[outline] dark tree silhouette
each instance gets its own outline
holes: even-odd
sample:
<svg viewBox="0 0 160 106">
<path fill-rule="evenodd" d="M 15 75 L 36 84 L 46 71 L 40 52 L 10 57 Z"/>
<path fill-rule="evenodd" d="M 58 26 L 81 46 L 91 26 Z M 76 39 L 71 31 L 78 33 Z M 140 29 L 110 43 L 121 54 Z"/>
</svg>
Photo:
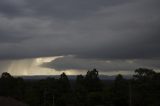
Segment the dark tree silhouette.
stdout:
<svg viewBox="0 0 160 106">
<path fill-rule="evenodd" d="M 94 92 L 103 90 L 102 89 L 102 84 L 99 78 L 99 75 L 97 69 L 93 69 L 93 70 L 87 72 L 86 76 L 85 77 L 85 83 L 86 89 L 90 92 Z"/>
<path fill-rule="evenodd" d="M 63 72 L 60 76 L 59 81 L 59 87 L 62 91 L 62 93 L 69 92 L 70 90 L 70 86 L 71 88 L 69 80 L 66 74 L 64 73 Z"/>
<path fill-rule="evenodd" d="M 114 102 L 115 106 L 127 106 L 128 104 L 129 97 L 128 96 L 128 84 L 126 80 L 125 80 L 121 74 L 117 75 L 114 82 L 114 88 L 113 89 L 114 93 L 113 91 L 114 95 Z"/>
<path fill-rule="evenodd" d="M 135 72 L 134 78 L 138 80 L 152 79 L 153 79 L 156 73 L 156 71 L 155 73 L 152 69 L 140 68 L 138 69 L 136 69 Z"/>
<path fill-rule="evenodd" d="M 3 72 L 1 76 L 1 79 L 9 79 L 14 78 L 7 72 Z"/>
<path fill-rule="evenodd" d="M 48 78 L 40 80 L 24 80 L 21 78 L 14 77 L 10 75 L 10 74 L 6 72 L 2 73 L 0 80 L 0 96 L 8 96 L 21 101 L 30 105 L 31 106 L 53 106 L 53 102 L 56 106 L 160 106 L 160 100 L 159 102 L 160 94 L 160 73 L 154 71 L 154 70 L 144 68 L 140 68 L 135 70 L 135 75 L 130 79 L 126 79 L 121 75 L 120 74 L 115 77 L 115 80 L 100 80 L 98 71 L 95 69 L 88 71 L 86 75 L 85 76 L 79 75 L 77 76 L 76 80 L 69 80 L 66 74 L 62 73 L 59 78 Z"/>
</svg>

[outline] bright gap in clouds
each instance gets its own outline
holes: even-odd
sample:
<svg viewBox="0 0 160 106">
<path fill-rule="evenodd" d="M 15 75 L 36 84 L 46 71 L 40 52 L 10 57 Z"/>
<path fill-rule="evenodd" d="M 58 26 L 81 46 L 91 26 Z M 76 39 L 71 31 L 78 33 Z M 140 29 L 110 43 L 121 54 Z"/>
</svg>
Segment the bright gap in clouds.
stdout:
<svg viewBox="0 0 160 106">
<path fill-rule="evenodd" d="M 41 75 L 59 75 L 63 72 L 64 72 L 68 75 L 78 75 L 80 74 L 85 75 L 88 70 L 91 70 L 91 67 L 85 70 L 84 69 L 82 70 L 71 69 L 65 70 L 56 70 L 53 68 L 49 68 L 41 66 L 41 65 L 45 63 L 52 62 L 57 59 L 64 58 L 64 56 L 56 56 L 54 57 L 43 57 L 28 59 L 11 60 L 6 60 L 6 63 L 2 62 L 0 62 L 0 65 L 6 67 L 0 69 L 1 73 L 4 72 L 9 72 L 11 75 L 16 76 L 24 76 Z M 119 70 L 121 71 L 99 71 L 99 74 L 106 75 L 112 76 L 110 75 L 116 75 L 120 73 L 124 75 L 134 74 L 129 71 L 123 71 Z"/>
<path fill-rule="evenodd" d="M 63 72 L 65 71 L 58 71 L 57 71 L 54 69 L 42 67 L 40 65 L 47 62 L 54 61 L 55 59 L 63 57 L 64 56 L 58 56 L 54 57 L 44 57 L 29 59 L 13 60 L 11 60 L 11 61 L 5 71 L 6 71 L 13 75 L 23 75 L 27 76 L 28 74 L 28 76 L 33 75 L 58 75 L 62 73 Z M 75 70 L 68 70 L 64 72 L 69 75 L 77 74 Z"/>
</svg>

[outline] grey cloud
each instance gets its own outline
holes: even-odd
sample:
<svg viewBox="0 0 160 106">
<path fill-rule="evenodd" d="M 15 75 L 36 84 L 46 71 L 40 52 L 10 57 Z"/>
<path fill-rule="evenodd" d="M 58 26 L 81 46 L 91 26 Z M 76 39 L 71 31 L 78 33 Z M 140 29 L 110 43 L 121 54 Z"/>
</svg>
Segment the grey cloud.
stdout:
<svg viewBox="0 0 160 106">
<path fill-rule="evenodd" d="M 121 0 L 123 1 L 116 0 L 112 1 L 108 0 L 100 0 L 102 1 L 96 0 L 80 0 L 82 1 L 76 0 L 47 0 L 43 1 L 35 0 L 28 0 L 28 6 L 30 9 L 31 7 L 33 11 L 36 15 L 43 16 L 52 17 L 64 20 L 68 19 L 71 20 L 88 16 L 94 14 L 94 12 L 99 10 L 100 8 L 105 7 L 116 5 L 122 4 L 127 2 L 127 0 Z"/>
<path fill-rule="evenodd" d="M 21 33 L 17 32 L 7 31 L 0 30 L 0 35 L 1 33 L 0 38 L 0 44 L 3 43 L 16 43 L 23 42 L 21 41 L 31 38 L 27 36 L 22 36 Z"/>
<path fill-rule="evenodd" d="M 117 5 L 122 4 L 127 2 L 127 0 L 121 0 L 123 1 L 116 0 L 112 1 L 108 0 L 109 1 L 104 0 L 98 1 L 100 0 L 80 0 L 82 1 L 76 0 L 44 0 L 46 1 L 38 0 L 2 0 L 0 6 L 0 13 L 10 17 L 23 16 L 30 16 L 39 17 L 37 16 L 46 17 L 54 17 L 60 19 L 72 19 L 76 18 L 90 15 L 96 11 L 103 7 Z"/>
<path fill-rule="evenodd" d="M 158 4 L 160 4 L 159 0 L 142 0 L 118 1 L 120 0 L 113 1 L 101 0 L 103 1 L 95 0 L 86 0 L 88 1 L 72 0 L 55 1 L 47 0 L 43 1 L 31 0 L 25 0 L 21 4 L 19 0 L 14 0 L 13 6 L 11 1 L 6 0 L 5 6 L 7 9 L 7 5 L 11 5 L 14 11 L 11 12 L 11 13 L 4 8 L 1 9 L 0 14 L 0 45 L 0 58 L 3 59 L 29 58 L 34 57 L 39 57 L 67 55 L 74 55 L 80 58 L 87 58 L 103 60 L 108 59 L 139 59 L 160 58 L 160 45 L 159 40 L 160 38 L 159 33 L 160 21 L 159 8 Z M 0 3 L 4 4 L 4 0 L 0 2 Z M 8 17 L 9 15 L 14 17 Z"/>
<path fill-rule="evenodd" d="M 77 58 L 73 56 L 64 56 L 66 57 L 57 58 L 57 59 L 47 63 L 42 64 L 42 67 L 52 68 L 58 70 L 56 71 L 67 70 L 72 70 L 70 69 L 77 70 L 87 70 L 91 69 L 96 68 L 102 72 L 119 71 L 133 71 L 137 68 L 142 67 L 149 68 L 160 69 L 160 65 L 159 64 L 160 60 L 100 60 L 102 61 L 98 60 L 88 59 L 83 59 Z"/>
<path fill-rule="evenodd" d="M 8 17 L 15 17 L 19 16 L 24 15 L 26 14 L 28 9 L 26 7 L 26 0 L 1 0 L 0 3 L 0 13 Z"/>
</svg>

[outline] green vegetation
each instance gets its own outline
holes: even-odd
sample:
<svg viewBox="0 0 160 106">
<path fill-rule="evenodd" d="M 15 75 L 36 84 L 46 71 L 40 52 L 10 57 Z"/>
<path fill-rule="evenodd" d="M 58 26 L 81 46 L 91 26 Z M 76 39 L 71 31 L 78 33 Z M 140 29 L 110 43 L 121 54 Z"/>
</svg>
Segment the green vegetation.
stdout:
<svg viewBox="0 0 160 106">
<path fill-rule="evenodd" d="M 70 81 L 65 73 L 61 74 L 59 79 L 51 78 L 49 78 L 41 80 L 24 80 L 21 78 L 16 78 L 12 77 L 9 73 L 4 72 L 1 76 L 0 81 L 0 96 L 12 97 L 28 104 L 31 106 L 87 106 L 160 106 L 160 100 L 159 102 L 160 94 L 160 73 L 156 73 L 155 71 L 149 69 L 141 68 L 140 68 L 135 70 L 135 75 L 133 75 L 132 79 L 125 79 L 121 74 L 117 75 L 114 81 L 104 81 L 100 80 L 98 73 L 99 72 L 95 69 L 88 71 L 86 75 L 85 76 L 79 75 L 77 77 L 75 81 Z"/>
</svg>

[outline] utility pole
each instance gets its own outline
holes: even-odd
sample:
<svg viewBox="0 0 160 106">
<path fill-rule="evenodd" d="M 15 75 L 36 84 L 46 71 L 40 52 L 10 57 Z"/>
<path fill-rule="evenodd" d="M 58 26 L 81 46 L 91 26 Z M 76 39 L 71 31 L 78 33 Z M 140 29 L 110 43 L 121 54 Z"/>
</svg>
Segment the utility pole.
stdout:
<svg viewBox="0 0 160 106">
<path fill-rule="evenodd" d="M 43 93 L 45 94 L 43 94 L 44 98 L 43 96 L 44 100 L 44 106 L 46 106 L 46 90 L 45 88 Z"/>
<path fill-rule="evenodd" d="M 132 106 L 132 90 L 131 79 L 129 82 L 129 106 Z"/>
<path fill-rule="evenodd" d="M 51 106 L 55 106 L 54 101 L 54 94 L 53 96 L 53 105 Z"/>
</svg>

